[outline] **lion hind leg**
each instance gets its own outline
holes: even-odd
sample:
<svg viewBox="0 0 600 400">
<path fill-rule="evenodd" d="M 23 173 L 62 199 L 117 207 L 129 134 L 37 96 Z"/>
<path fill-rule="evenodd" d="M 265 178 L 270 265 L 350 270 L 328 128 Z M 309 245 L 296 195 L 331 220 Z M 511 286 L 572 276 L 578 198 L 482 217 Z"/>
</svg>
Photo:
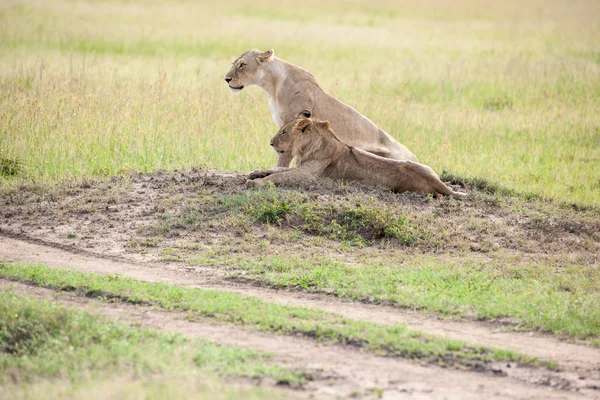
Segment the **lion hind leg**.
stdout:
<svg viewBox="0 0 600 400">
<path fill-rule="evenodd" d="M 392 152 L 385 148 L 379 147 L 366 147 L 362 146 L 364 147 L 359 147 L 360 149 L 372 154 L 385 158 L 391 158 Z"/>
</svg>

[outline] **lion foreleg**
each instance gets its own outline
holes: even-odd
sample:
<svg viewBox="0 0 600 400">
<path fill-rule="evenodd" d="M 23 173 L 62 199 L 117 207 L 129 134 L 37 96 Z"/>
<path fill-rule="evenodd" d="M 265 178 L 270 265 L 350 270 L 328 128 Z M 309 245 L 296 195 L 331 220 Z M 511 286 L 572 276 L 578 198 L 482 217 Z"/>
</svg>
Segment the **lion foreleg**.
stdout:
<svg viewBox="0 0 600 400">
<path fill-rule="evenodd" d="M 288 169 L 282 172 L 276 171 L 272 174 L 266 177 L 246 181 L 246 187 L 261 187 L 265 185 L 269 182 L 272 182 L 277 185 L 279 184 L 304 182 L 313 180 L 320 176 L 327 165 L 313 164 L 296 168 Z"/>
<path fill-rule="evenodd" d="M 287 171 L 292 169 L 293 168 L 276 167 L 272 169 L 260 169 L 254 170 L 248 174 L 248 179 L 252 179 L 251 180 L 259 178 L 263 178 L 271 175 L 274 174 Z"/>
<path fill-rule="evenodd" d="M 267 177 L 263 178 L 263 181 L 268 182 L 272 182 L 276 184 L 301 182 L 313 180 L 317 178 L 318 174 L 312 170 L 308 168 L 295 168 L 289 171 L 278 173 L 273 174 Z"/>
</svg>

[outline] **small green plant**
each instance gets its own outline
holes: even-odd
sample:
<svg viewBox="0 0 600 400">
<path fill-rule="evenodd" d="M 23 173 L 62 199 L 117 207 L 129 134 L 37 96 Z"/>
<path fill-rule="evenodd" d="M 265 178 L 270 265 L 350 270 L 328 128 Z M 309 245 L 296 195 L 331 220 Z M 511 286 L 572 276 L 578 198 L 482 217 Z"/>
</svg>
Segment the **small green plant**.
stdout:
<svg viewBox="0 0 600 400">
<path fill-rule="evenodd" d="M 484 102 L 484 108 L 490 110 L 494 111 L 498 111 L 504 109 L 511 109 L 513 106 L 513 102 L 510 98 L 503 96 L 496 97 L 490 98 Z"/>
<path fill-rule="evenodd" d="M 295 208 L 297 201 L 294 199 L 293 194 L 287 191 L 281 191 L 271 185 L 265 189 L 251 193 L 244 199 L 236 198 L 237 202 L 243 210 L 249 213 L 257 222 L 271 224 L 280 224 L 283 218 Z"/>
<path fill-rule="evenodd" d="M 155 237 L 149 237 L 151 238 L 137 239 L 132 239 L 127 242 L 126 247 L 130 249 L 147 248 L 153 248 L 158 246 L 160 241 L 160 239 Z"/>
<path fill-rule="evenodd" d="M 13 159 L 4 157 L 0 157 L 0 176 L 8 177 L 15 176 L 22 171 L 22 165 L 17 159 Z"/>
<path fill-rule="evenodd" d="M 275 200 L 272 202 L 264 202 L 257 204 L 252 208 L 251 212 L 255 219 L 259 222 L 272 224 L 279 223 L 284 216 L 291 211 L 291 205 L 284 200 Z"/>
<path fill-rule="evenodd" d="M 550 370 L 555 370 L 555 371 L 559 369 L 559 367 L 557 363 L 552 361 L 545 361 L 544 364 L 545 367 Z"/>
<path fill-rule="evenodd" d="M 74 239 L 78 238 L 78 234 L 74 232 L 70 232 L 67 234 L 67 238 L 72 239 Z"/>
<path fill-rule="evenodd" d="M 184 260 L 183 256 L 174 249 L 170 247 L 164 247 L 160 252 L 160 256 L 159 260 L 165 262 L 171 261 L 174 262 L 180 262 L 184 261 Z"/>
</svg>

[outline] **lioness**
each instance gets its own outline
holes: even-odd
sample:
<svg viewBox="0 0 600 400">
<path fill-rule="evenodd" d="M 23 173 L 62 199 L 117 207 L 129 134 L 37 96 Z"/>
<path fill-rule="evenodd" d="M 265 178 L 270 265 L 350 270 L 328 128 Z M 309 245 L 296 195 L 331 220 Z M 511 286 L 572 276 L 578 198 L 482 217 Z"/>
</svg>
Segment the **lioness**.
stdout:
<svg viewBox="0 0 600 400">
<path fill-rule="evenodd" d="M 301 182 L 322 177 L 346 181 L 356 181 L 373 186 L 385 186 L 396 192 L 412 191 L 436 195 L 466 195 L 448 188 L 430 167 L 413 161 L 384 158 L 350 146 L 341 141 L 331 127 L 329 121 L 321 121 L 301 116 L 282 127 L 272 139 L 271 144 L 278 154 L 296 157 L 297 168 L 279 168 L 271 170 L 258 170 L 250 174 L 249 178 L 261 176 L 265 177 L 246 181 L 246 187 L 263 187 L 267 182 L 282 183 Z"/>
<path fill-rule="evenodd" d="M 302 111 L 318 119 L 329 120 L 332 127 L 339 134 L 341 139 L 348 144 L 380 156 L 392 159 L 418 161 L 413 153 L 359 112 L 328 94 L 320 87 L 311 73 L 295 65 L 275 57 L 273 49 L 264 52 L 254 49 L 244 53 L 234 61 L 225 79 L 232 92 L 240 92 L 244 87 L 256 84 L 263 88 L 269 95 L 269 106 L 273 120 L 279 126 L 294 119 Z M 289 167 L 292 160 L 291 154 L 283 153 L 278 155 L 276 167 Z"/>
</svg>

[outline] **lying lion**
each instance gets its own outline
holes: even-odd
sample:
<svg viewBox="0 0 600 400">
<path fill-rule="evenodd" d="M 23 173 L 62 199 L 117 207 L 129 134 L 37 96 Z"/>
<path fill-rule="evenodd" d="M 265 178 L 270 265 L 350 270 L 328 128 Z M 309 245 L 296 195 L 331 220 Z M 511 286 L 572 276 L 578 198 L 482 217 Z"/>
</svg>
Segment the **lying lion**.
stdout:
<svg viewBox="0 0 600 400">
<path fill-rule="evenodd" d="M 384 158 L 343 143 L 330 126 L 330 122 L 300 116 L 283 126 L 271 140 L 271 144 L 278 154 L 296 158 L 297 168 L 279 168 L 271 170 L 258 170 L 251 173 L 245 187 L 261 187 L 270 182 L 277 184 L 284 183 L 303 182 L 322 177 L 346 181 L 356 181 L 373 186 L 385 186 L 395 192 L 409 191 L 439 195 L 466 195 L 447 187 L 430 167 L 413 161 L 403 161 Z"/>
<path fill-rule="evenodd" d="M 272 49 L 264 53 L 255 49 L 246 52 L 233 62 L 232 67 L 226 75 L 225 80 L 233 92 L 240 92 L 244 87 L 256 84 L 263 88 L 269 95 L 269 106 L 274 122 L 279 126 L 293 119 L 301 112 L 318 119 L 329 120 L 332 127 L 340 136 L 343 141 L 352 146 L 386 158 L 417 161 L 413 153 L 355 109 L 343 103 L 327 93 L 320 87 L 311 73 L 295 65 L 275 57 Z M 292 160 L 292 153 L 279 153 L 277 160 L 276 167 L 289 167 Z"/>
</svg>

